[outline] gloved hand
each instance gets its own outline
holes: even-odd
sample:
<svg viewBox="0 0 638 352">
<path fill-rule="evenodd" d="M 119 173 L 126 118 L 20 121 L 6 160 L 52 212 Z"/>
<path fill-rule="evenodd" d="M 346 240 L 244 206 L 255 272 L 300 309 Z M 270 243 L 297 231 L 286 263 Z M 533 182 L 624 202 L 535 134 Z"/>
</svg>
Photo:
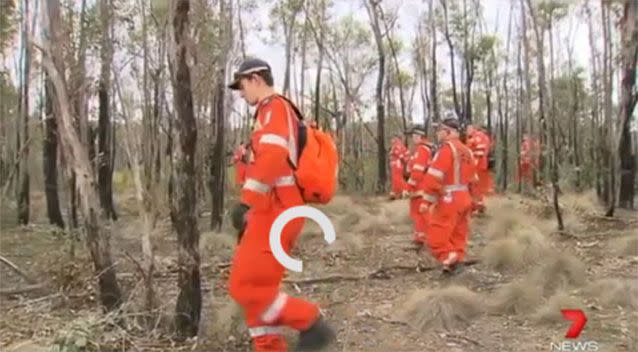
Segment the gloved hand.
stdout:
<svg viewBox="0 0 638 352">
<path fill-rule="evenodd" d="M 242 232 L 246 223 L 246 214 L 250 208 L 246 204 L 238 203 L 231 209 L 230 214 L 232 223 L 234 228 Z"/>
</svg>

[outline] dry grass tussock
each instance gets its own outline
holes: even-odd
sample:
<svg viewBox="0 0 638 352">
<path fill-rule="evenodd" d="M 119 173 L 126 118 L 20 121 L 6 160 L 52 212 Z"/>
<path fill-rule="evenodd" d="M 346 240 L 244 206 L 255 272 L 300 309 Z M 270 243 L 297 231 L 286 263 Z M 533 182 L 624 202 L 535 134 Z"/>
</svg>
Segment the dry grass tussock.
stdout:
<svg viewBox="0 0 638 352">
<path fill-rule="evenodd" d="M 493 269 L 501 272 L 510 270 L 515 271 L 523 269 L 528 266 L 536 263 L 543 258 L 550 248 L 549 241 L 537 228 L 531 227 L 521 227 L 515 229 L 507 236 L 498 237 L 490 242 L 483 250 L 482 256 L 487 266 Z"/>
<path fill-rule="evenodd" d="M 577 213 L 582 214 L 595 213 L 600 211 L 601 207 L 594 190 L 583 192 L 576 192 L 566 193 L 560 196 L 559 200 L 562 206 L 564 206 L 567 210 L 571 210 Z"/>
<path fill-rule="evenodd" d="M 540 219 L 536 217 L 521 205 L 521 202 L 518 197 L 512 197 L 508 198 L 502 197 L 487 198 L 488 212 L 491 216 L 488 221 L 486 228 L 486 234 L 492 239 L 496 239 L 510 236 L 514 232 L 522 228 L 535 227 L 539 229 L 542 233 L 548 233 L 556 226 L 546 219 Z"/>
<path fill-rule="evenodd" d="M 618 279 L 609 278 L 598 280 L 590 284 L 585 288 L 584 292 L 588 297 L 595 298 L 603 305 L 610 308 L 615 307 L 620 307 L 632 309 L 634 310 L 638 308 L 638 283 L 630 279 Z"/>
<path fill-rule="evenodd" d="M 585 284 L 586 272 L 586 265 L 574 255 L 568 253 L 552 251 L 542 258 L 542 264 L 534 269 L 531 273 L 531 281 L 542 288 L 543 294 L 546 298 L 562 288 L 571 287 L 580 287 Z"/>
<path fill-rule="evenodd" d="M 530 318 L 534 323 L 541 324 L 551 324 L 564 321 L 561 311 L 563 309 L 579 307 L 583 306 L 582 300 L 563 291 L 558 291 L 544 302 L 537 311 L 532 314 Z"/>
<path fill-rule="evenodd" d="M 494 295 L 489 298 L 488 305 L 489 311 L 496 314 L 518 314 L 529 313 L 535 309 L 543 302 L 542 293 L 542 288 L 537 285 L 533 282 L 523 279 L 508 283 L 496 291 Z"/>
<path fill-rule="evenodd" d="M 424 289 L 416 291 L 412 294 L 404 305 L 399 313 L 400 319 L 406 322 L 417 330 L 422 331 L 430 329 L 441 329 L 452 330 L 467 327 L 471 321 L 479 316 L 483 313 L 483 304 L 481 299 L 477 294 L 462 286 L 449 286 L 444 288 L 432 289 Z"/>
<path fill-rule="evenodd" d="M 617 238 L 610 242 L 610 245 L 612 252 L 619 256 L 638 256 L 638 229 L 635 229 L 627 235 Z"/>
</svg>

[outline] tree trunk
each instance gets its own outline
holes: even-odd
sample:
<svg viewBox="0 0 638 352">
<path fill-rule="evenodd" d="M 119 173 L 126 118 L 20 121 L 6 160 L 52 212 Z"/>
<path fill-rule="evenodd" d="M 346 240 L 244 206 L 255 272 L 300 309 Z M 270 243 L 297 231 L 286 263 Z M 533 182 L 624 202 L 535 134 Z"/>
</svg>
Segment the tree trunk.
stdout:
<svg viewBox="0 0 638 352">
<path fill-rule="evenodd" d="M 49 222 L 61 228 L 64 228 L 64 222 L 60 207 L 58 192 L 57 175 L 58 136 L 56 118 L 57 113 L 54 109 L 53 87 L 47 74 L 45 81 L 45 115 L 44 120 L 45 132 L 43 142 L 43 165 L 45 184 L 45 192 Z"/>
<path fill-rule="evenodd" d="M 19 188 L 18 195 L 18 222 L 24 225 L 28 224 L 30 219 L 30 184 L 29 161 L 29 148 L 28 144 L 29 136 L 29 95 L 31 60 L 31 50 L 30 45 L 27 40 L 30 30 L 29 21 L 29 1 L 25 1 L 24 5 L 23 24 L 23 51 L 24 56 L 22 64 L 23 66 L 21 81 L 20 102 L 20 117 L 22 120 L 21 129 L 22 127 L 21 146 L 16 150 L 23 150 L 19 164 L 19 175 L 17 184 Z"/>
<path fill-rule="evenodd" d="M 456 81 L 455 64 L 455 58 L 454 47 L 452 42 L 451 35 L 449 30 L 448 7 L 446 0 L 441 0 L 442 7 L 444 12 L 445 30 L 445 35 L 446 41 L 448 45 L 450 57 L 450 64 L 452 87 L 452 91 L 454 107 L 457 117 L 459 120 L 463 121 L 464 119 L 461 109 L 457 93 Z"/>
<path fill-rule="evenodd" d="M 437 81 L 438 77 L 437 66 L 437 46 L 435 18 L 434 10 L 433 6 L 434 0 L 429 0 L 429 18 L 431 29 L 431 72 L 430 95 L 431 102 L 432 108 L 432 115 L 433 121 L 440 121 L 440 110 L 438 100 L 438 85 Z"/>
<path fill-rule="evenodd" d="M 189 20 L 190 0 L 174 0 L 174 15 L 173 20 L 175 55 L 173 63 L 174 67 L 174 75 L 172 80 L 174 95 L 174 102 L 177 116 L 176 125 L 178 135 L 175 171 L 175 192 L 171 209 L 171 219 L 178 236 L 178 261 L 179 269 L 178 280 L 179 294 L 177 300 L 175 322 L 178 336 L 182 338 L 195 336 L 198 331 L 202 302 L 200 275 L 199 235 L 197 224 L 197 197 L 195 185 L 195 155 L 197 135 L 197 126 L 193 109 L 193 98 L 191 88 L 190 68 L 187 62 L 187 44 L 189 40 Z"/>
<path fill-rule="evenodd" d="M 81 208 L 88 247 L 92 257 L 96 274 L 98 278 L 99 295 L 103 308 L 108 311 L 116 310 L 121 304 L 121 292 L 116 277 L 116 273 L 110 253 L 110 229 L 101 224 L 100 208 L 95 185 L 95 176 L 91 168 L 87 153 L 80 140 L 71 115 L 71 108 L 66 89 L 64 79 L 60 72 L 63 72 L 61 51 L 63 40 L 61 34 L 59 0 L 47 0 L 49 25 L 51 36 L 51 43 L 45 43 L 45 50 L 43 54 L 43 64 L 53 84 L 58 104 L 59 117 L 58 124 L 62 145 L 68 165 L 79 175 L 77 179 L 80 193 Z"/>
<path fill-rule="evenodd" d="M 109 0 L 100 0 L 100 18 L 102 27 L 101 60 L 101 72 L 98 89 L 99 103 L 98 136 L 98 185 L 100 197 L 100 204 L 107 217 L 117 221 L 117 215 L 114 208 L 112 190 L 111 143 L 111 128 L 110 105 L 109 97 L 110 83 L 111 63 L 113 55 L 112 50 L 112 41 L 110 37 L 111 5 Z"/>
<path fill-rule="evenodd" d="M 638 93 L 634 92 L 636 83 L 636 67 L 638 56 L 638 4 L 634 1 L 627 1 L 624 6 L 623 16 L 621 22 L 621 47 L 622 73 L 620 109 L 619 114 L 620 128 L 618 144 L 618 149 L 620 169 L 620 180 L 619 207 L 629 209 L 633 209 L 633 204 L 635 196 L 636 156 L 632 151 L 632 136 L 630 131 L 632 118 L 635 107 L 638 100 Z"/>
</svg>

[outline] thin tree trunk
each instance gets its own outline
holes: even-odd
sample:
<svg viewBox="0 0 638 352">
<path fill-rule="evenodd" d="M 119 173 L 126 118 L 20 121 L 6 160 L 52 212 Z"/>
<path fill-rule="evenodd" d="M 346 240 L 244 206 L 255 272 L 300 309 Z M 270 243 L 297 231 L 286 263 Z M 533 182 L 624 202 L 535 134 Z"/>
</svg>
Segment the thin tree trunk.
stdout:
<svg viewBox="0 0 638 352">
<path fill-rule="evenodd" d="M 55 0 L 47 0 L 47 10 L 52 43 L 45 43 L 45 49 L 42 62 L 55 88 L 55 95 L 58 101 L 59 117 L 58 125 L 63 148 L 69 165 L 79 177 L 77 178 L 81 199 L 81 207 L 87 242 L 93 261 L 96 274 L 98 278 L 98 284 L 100 300 L 105 310 L 110 311 L 114 310 L 121 305 L 121 292 L 117 281 L 115 268 L 110 254 L 110 230 L 101 223 L 100 209 L 95 184 L 95 176 L 91 168 L 87 153 L 81 142 L 74 124 L 71 112 L 71 105 L 69 101 L 63 76 L 59 72 L 63 72 L 61 51 L 63 40 L 61 34 L 59 2 Z"/>
<path fill-rule="evenodd" d="M 450 66 L 452 86 L 452 91 L 454 107 L 457 116 L 460 120 L 464 120 L 463 113 L 462 113 L 457 93 L 456 81 L 455 62 L 455 58 L 454 47 L 452 42 L 451 35 L 449 30 L 448 7 L 446 0 L 441 0 L 442 7 L 444 12 L 445 30 L 444 34 L 448 45 L 450 58 Z"/>
<path fill-rule="evenodd" d="M 182 338 L 191 337 L 197 335 L 200 318 L 202 301 L 200 274 L 199 233 L 197 226 L 197 197 L 195 180 L 195 155 L 197 135 L 197 126 L 193 109 L 193 98 L 191 88 L 190 68 L 187 62 L 187 44 L 189 40 L 189 20 L 190 0 L 173 0 L 174 12 L 173 23 L 175 52 L 174 63 L 174 76 L 172 80 L 175 106 L 177 116 L 176 123 L 178 134 L 178 145 L 176 158 L 175 179 L 176 187 L 171 210 L 171 219 L 178 236 L 178 263 L 179 267 L 178 280 L 179 293 L 177 298 L 175 323 L 177 330 L 177 335 Z"/>
<path fill-rule="evenodd" d="M 44 118 L 45 132 L 43 143 L 43 165 L 45 184 L 45 192 L 49 222 L 61 228 L 64 228 L 64 222 L 60 207 L 58 192 L 57 177 L 58 170 L 57 165 L 58 135 L 56 117 L 57 113 L 54 108 L 53 86 L 46 74 L 45 85 L 45 114 Z"/>
<path fill-rule="evenodd" d="M 98 136 L 98 185 L 100 197 L 100 204 L 107 217 L 117 221 L 117 215 L 114 208 L 112 190 L 112 168 L 110 164 L 111 160 L 111 117 L 109 96 L 110 84 L 111 63 L 113 55 L 112 48 L 112 41 L 110 35 L 110 30 L 111 12 L 112 5 L 109 0 L 100 0 L 100 14 L 102 35 L 101 52 L 101 72 L 98 89 L 99 103 Z"/>
<path fill-rule="evenodd" d="M 431 102 L 432 108 L 432 115 L 433 121 L 441 121 L 440 112 L 438 96 L 438 91 L 437 52 L 437 43 L 435 19 L 434 8 L 434 0 L 429 0 L 429 17 L 431 32 L 431 72 L 430 95 Z"/>
<path fill-rule="evenodd" d="M 22 63 L 23 67 L 21 80 L 20 103 L 20 117 L 22 120 L 21 129 L 22 127 L 22 141 L 20 145 L 23 151 L 23 154 L 19 164 L 19 169 L 18 185 L 19 189 L 18 196 L 18 222 L 24 225 L 28 224 L 30 219 L 30 184 L 29 161 L 29 147 L 27 143 L 29 139 L 29 94 L 31 62 L 31 50 L 30 45 L 27 40 L 30 31 L 29 18 L 29 1 L 24 1 L 23 28 L 22 34 L 23 38 L 24 59 Z"/>
</svg>

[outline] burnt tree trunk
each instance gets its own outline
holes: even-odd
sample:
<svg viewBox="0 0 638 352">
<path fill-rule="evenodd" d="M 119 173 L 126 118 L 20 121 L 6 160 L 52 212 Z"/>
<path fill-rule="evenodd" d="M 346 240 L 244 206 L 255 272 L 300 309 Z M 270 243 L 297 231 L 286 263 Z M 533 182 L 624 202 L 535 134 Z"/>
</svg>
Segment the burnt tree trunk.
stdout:
<svg viewBox="0 0 638 352">
<path fill-rule="evenodd" d="M 45 132 L 43 140 L 43 166 L 45 186 L 45 192 L 49 222 L 61 228 L 64 228 L 64 222 L 60 207 L 58 192 L 57 176 L 58 172 L 57 164 L 58 144 L 58 137 L 56 117 L 57 113 L 54 110 L 53 105 L 54 97 L 52 96 L 53 90 L 52 84 L 47 74 L 45 81 L 45 113 L 44 122 Z"/>
<path fill-rule="evenodd" d="M 97 169 L 99 194 L 101 206 L 106 216 L 117 221 L 117 215 L 114 208 L 112 191 L 111 142 L 111 127 L 110 104 L 109 99 L 111 63 L 113 55 L 112 50 L 112 44 L 110 36 L 110 23 L 111 15 L 110 11 L 111 5 L 109 0 L 100 0 L 100 16 L 102 28 L 101 59 L 101 73 L 98 88 L 99 106 L 98 129 L 97 133 L 98 141 Z"/>
<path fill-rule="evenodd" d="M 197 224 L 197 197 L 195 181 L 195 156 L 197 133 L 197 125 L 194 115 L 191 85 L 190 68 L 187 62 L 189 35 L 189 20 L 190 0 L 175 0 L 173 23 L 175 52 L 174 63 L 174 75 L 172 81 L 176 114 L 177 145 L 175 171 L 175 187 L 171 209 L 171 219 L 178 236 L 178 263 L 179 267 L 178 280 L 179 293 L 177 298 L 175 322 L 178 337 L 182 338 L 191 337 L 197 335 L 200 318 L 202 301 L 200 275 L 199 235 Z"/>
</svg>

